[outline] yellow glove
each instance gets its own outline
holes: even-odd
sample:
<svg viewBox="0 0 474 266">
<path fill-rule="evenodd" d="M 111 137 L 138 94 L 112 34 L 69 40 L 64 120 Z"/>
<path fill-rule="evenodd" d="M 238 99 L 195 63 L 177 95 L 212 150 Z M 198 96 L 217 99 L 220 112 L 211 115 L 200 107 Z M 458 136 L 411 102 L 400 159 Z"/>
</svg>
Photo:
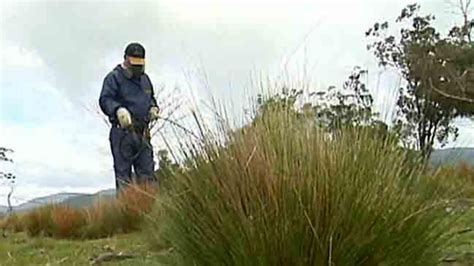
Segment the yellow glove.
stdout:
<svg viewBox="0 0 474 266">
<path fill-rule="evenodd" d="M 123 128 L 127 128 L 131 126 L 132 124 L 132 120 L 130 112 L 125 108 L 124 107 L 120 107 L 117 111 L 116 114 L 119 121 L 120 126 Z"/>
<path fill-rule="evenodd" d="M 157 120 L 159 118 L 160 114 L 160 109 L 158 107 L 154 106 L 152 107 L 151 107 L 149 112 L 150 120 L 153 121 Z"/>
</svg>

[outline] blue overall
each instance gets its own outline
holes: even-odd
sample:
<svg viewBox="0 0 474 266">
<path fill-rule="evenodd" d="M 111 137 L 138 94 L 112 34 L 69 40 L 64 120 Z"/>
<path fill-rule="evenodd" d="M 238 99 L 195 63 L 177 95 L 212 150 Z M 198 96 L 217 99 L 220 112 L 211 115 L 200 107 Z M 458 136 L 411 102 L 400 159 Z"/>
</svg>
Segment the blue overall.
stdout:
<svg viewBox="0 0 474 266">
<path fill-rule="evenodd" d="M 116 186 L 117 191 L 122 191 L 124 187 L 132 182 L 132 166 L 135 173 L 137 183 L 150 182 L 155 181 L 154 172 L 155 163 L 154 163 L 152 146 L 148 137 L 146 137 L 148 130 L 150 108 L 157 105 L 154 95 L 153 87 L 148 75 L 144 74 L 139 78 L 129 78 L 122 67 L 118 65 L 104 79 L 99 101 L 100 109 L 107 115 L 112 126 L 110 132 L 109 138 L 113 157 Z M 125 108 L 132 114 L 133 130 L 120 128 L 116 114 L 117 109 L 121 107 Z"/>
</svg>

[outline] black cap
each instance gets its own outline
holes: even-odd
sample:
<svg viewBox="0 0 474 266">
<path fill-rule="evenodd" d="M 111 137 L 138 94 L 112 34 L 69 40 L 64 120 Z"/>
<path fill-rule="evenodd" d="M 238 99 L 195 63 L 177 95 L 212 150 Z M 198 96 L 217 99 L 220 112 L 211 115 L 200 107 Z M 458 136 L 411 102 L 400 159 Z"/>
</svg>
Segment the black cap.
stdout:
<svg viewBox="0 0 474 266">
<path fill-rule="evenodd" d="M 128 56 L 141 58 L 145 58 L 145 49 L 141 44 L 137 43 L 132 43 L 128 44 L 125 50 L 125 56 Z"/>
</svg>

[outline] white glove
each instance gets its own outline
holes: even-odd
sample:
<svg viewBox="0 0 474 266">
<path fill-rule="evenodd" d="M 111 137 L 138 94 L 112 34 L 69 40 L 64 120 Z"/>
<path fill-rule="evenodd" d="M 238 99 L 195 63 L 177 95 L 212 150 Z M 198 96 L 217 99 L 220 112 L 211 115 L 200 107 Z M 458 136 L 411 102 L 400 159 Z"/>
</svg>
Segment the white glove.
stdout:
<svg viewBox="0 0 474 266">
<path fill-rule="evenodd" d="M 131 126 L 132 124 L 132 122 L 131 115 L 127 109 L 123 107 L 121 107 L 117 110 L 116 114 L 119 121 L 120 126 L 123 128 L 127 128 Z"/>
<path fill-rule="evenodd" d="M 159 118 L 160 114 L 160 109 L 158 107 L 154 106 L 152 107 L 151 107 L 149 112 L 150 120 L 153 121 Z"/>
</svg>

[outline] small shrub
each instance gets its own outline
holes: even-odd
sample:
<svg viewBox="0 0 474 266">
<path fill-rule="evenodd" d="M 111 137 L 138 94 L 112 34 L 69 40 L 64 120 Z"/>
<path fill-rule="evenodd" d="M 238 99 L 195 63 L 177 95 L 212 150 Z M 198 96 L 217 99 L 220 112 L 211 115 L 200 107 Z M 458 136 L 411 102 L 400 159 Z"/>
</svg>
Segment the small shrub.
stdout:
<svg viewBox="0 0 474 266">
<path fill-rule="evenodd" d="M 6 219 L 8 218 L 4 217 L 0 217 L 0 229 L 6 229 Z"/>
<path fill-rule="evenodd" d="M 85 237 L 90 238 L 94 238 L 107 237 L 119 233 L 125 233 L 140 230 L 144 220 L 144 216 L 151 211 L 155 199 L 156 189 L 152 186 L 129 186 L 117 199 L 106 201 L 99 201 L 85 211 L 86 215 L 86 225 L 83 231 Z"/>
<path fill-rule="evenodd" d="M 48 236 L 52 236 L 53 228 L 54 227 L 52 217 L 52 213 L 55 206 L 51 205 L 48 205 L 43 207 L 38 208 L 27 213 L 23 217 L 23 224 L 26 232 L 31 236 L 36 236 L 41 235 Z"/>
<path fill-rule="evenodd" d="M 120 208 L 119 204 L 114 200 L 106 201 L 97 201 L 93 206 L 85 210 L 86 220 L 86 225 L 83 230 L 84 230 L 83 235 L 87 238 L 97 238 L 108 237 L 120 232 L 123 222 L 123 217 Z"/>
<path fill-rule="evenodd" d="M 134 185 L 128 187 L 118 199 L 118 204 L 120 205 L 123 217 L 123 231 L 126 232 L 135 231 L 139 229 L 142 224 L 146 214 L 150 213 L 156 197 L 156 188 L 152 186 L 140 185 Z"/>
<path fill-rule="evenodd" d="M 0 224 L 0 229 L 19 231 L 23 229 L 31 236 L 50 236 L 58 238 L 97 238 L 108 237 L 118 233 L 125 233 L 140 230 L 146 214 L 150 212 L 154 203 L 157 190 L 154 186 L 131 186 L 124 191 L 118 199 L 101 200 L 96 202 L 90 207 L 83 209 L 77 209 L 69 206 L 57 205 L 48 205 L 31 211 L 23 215 L 21 219 L 16 215 L 12 215 L 7 219 L 2 220 Z"/>
<path fill-rule="evenodd" d="M 61 238 L 78 238 L 82 236 L 84 226 L 86 221 L 84 213 L 82 210 L 77 209 L 67 206 L 56 206 L 52 211 L 53 232 L 52 233 L 54 237 Z"/>
<path fill-rule="evenodd" d="M 433 180 L 433 184 L 438 186 L 438 189 L 448 191 L 459 196 L 460 197 L 474 199 L 474 167 L 466 163 L 462 162 L 456 165 L 446 165 L 434 170 L 429 173 Z"/>
<path fill-rule="evenodd" d="M 8 222 L 7 221 L 7 217 L 4 217 L 0 218 L 0 230 L 3 232 L 7 231 L 8 230 L 9 230 Z"/>
<path fill-rule="evenodd" d="M 0 222 L 0 229 L 6 231 L 10 231 L 16 233 L 21 232 L 24 230 L 22 222 L 20 215 L 13 213 L 12 213 L 3 218 Z"/>
</svg>

